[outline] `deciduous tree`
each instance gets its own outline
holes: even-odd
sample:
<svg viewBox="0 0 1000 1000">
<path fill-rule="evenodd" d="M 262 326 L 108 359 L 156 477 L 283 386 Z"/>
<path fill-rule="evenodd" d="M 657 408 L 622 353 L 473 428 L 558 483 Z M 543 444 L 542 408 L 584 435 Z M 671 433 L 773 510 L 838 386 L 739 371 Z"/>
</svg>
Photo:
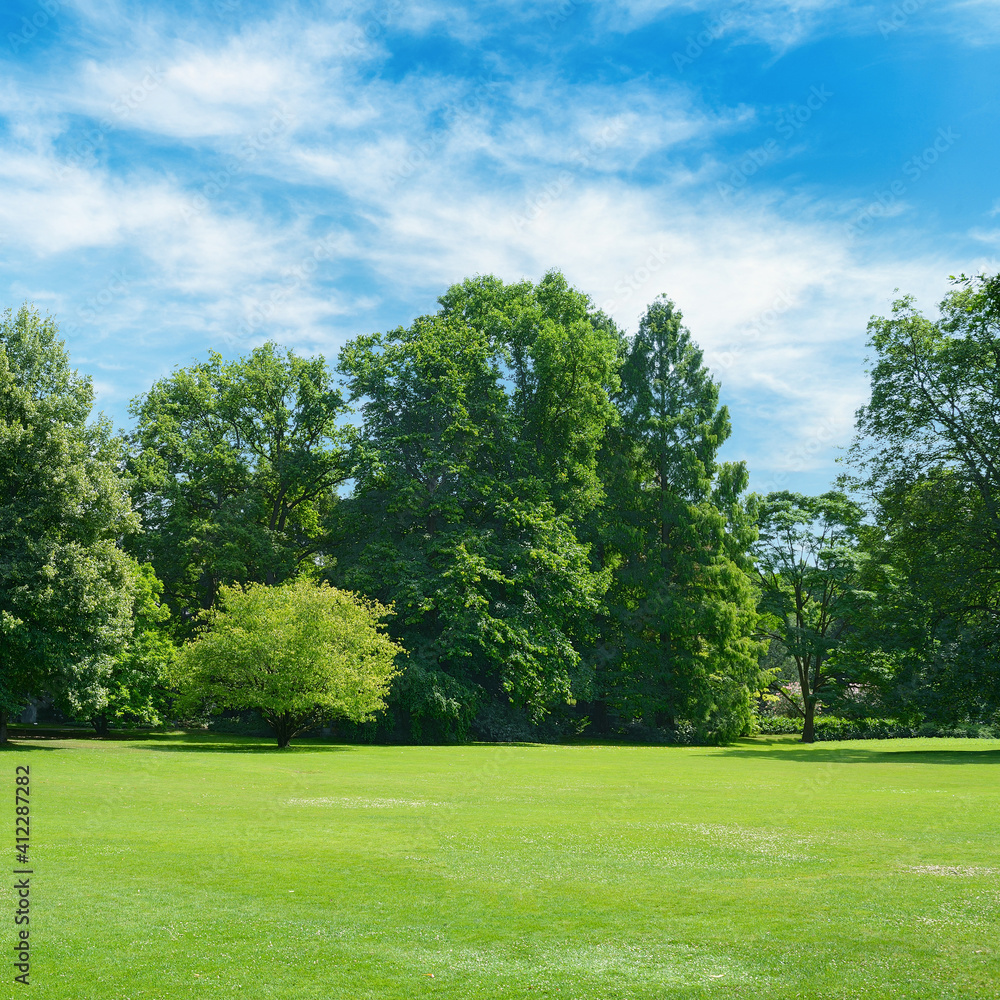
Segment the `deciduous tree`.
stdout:
<svg viewBox="0 0 1000 1000">
<path fill-rule="evenodd" d="M 842 492 L 831 491 L 815 498 L 782 490 L 768 495 L 760 513 L 760 533 L 755 552 L 766 635 L 779 642 L 795 662 L 802 702 L 801 709 L 793 699 L 788 699 L 804 715 L 803 742 L 815 741 L 814 721 L 817 705 L 837 678 L 833 657 L 839 649 L 866 596 L 861 584 L 864 556 L 859 547 L 863 514 L 861 506 Z"/>
<path fill-rule="evenodd" d="M 50 693 L 74 708 L 105 703 L 115 652 L 130 632 L 136 565 L 121 549 L 118 540 L 139 529 L 124 481 L 119 472 L 124 451 L 105 420 L 87 424 L 93 400 L 91 381 L 72 370 L 54 321 L 26 306 L 0 320 L 0 744 L 6 740 L 7 718 L 31 697 Z"/>
<path fill-rule="evenodd" d="M 236 582 L 281 582 L 311 564 L 328 539 L 328 521 L 337 501 L 337 490 L 349 474 L 347 441 L 351 430 L 338 422 L 347 409 L 323 357 L 304 359 L 266 343 L 247 356 L 229 362 L 213 351 L 208 360 L 174 372 L 132 403 L 136 423 L 131 470 L 135 478 L 135 500 L 146 530 L 134 548 L 138 559 L 151 562 L 165 587 L 165 597 L 183 628 L 199 610 L 211 606 L 220 585 Z"/>
<path fill-rule="evenodd" d="M 595 571 L 576 531 L 576 518 L 600 499 L 596 453 L 610 409 L 606 391 L 614 369 L 614 344 L 605 325 L 560 275 L 552 274 L 538 285 L 506 286 L 492 278 L 475 279 L 448 291 L 438 314 L 419 318 L 408 328 L 356 340 L 346 347 L 339 360 L 354 399 L 361 400 L 364 423 L 354 496 L 345 504 L 334 578 L 345 585 L 394 602 L 400 613 L 393 630 L 412 655 L 397 688 L 409 733 L 419 738 L 461 738 L 481 698 L 509 700 L 537 720 L 557 705 L 572 701 L 586 680 L 581 654 L 607 575 Z"/>
<path fill-rule="evenodd" d="M 376 602 L 302 577 L 277 587 L 258 584 L 220 587 L 217 605 L 201 614 L 202 631 L 183 648 L 177 659 L 174 680 L 184 690 L 182 704 L 201 704 L 211 708 L 258 709 L 273 729 L 280 748 L 286 747 L 291 739 L 325 719 L 346 718 L 361 723 L 382 709 L 402 648 L 389 639 L 381 622 L 392 611 Z"/>
<path fill-rule="evenodd" d="M 891 317 L 873 317 L 869 329 L 872 357 L 870 401 L 857 413 L 857 436 L 848 458 L 860 474 L 847 481 L 868 494 L 879 530 L 871 545 L 878 561 L 886 566 L 865 632 L 870 640 L 867 651 L 854 642 L 851 664 L 896 713 L 924 715 L 939 721 L 982 720 L 1000 711 L 1000 276 L 957 279 L 934 320 L 921 315 L 909 295 L 896 300 Z"/>
</svg>

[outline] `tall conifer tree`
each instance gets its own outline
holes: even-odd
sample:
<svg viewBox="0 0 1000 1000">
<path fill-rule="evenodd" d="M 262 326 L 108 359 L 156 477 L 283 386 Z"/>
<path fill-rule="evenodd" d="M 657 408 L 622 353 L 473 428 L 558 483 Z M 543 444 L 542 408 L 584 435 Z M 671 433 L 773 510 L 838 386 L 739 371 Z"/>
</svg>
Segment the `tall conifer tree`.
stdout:
<svg viewBox="0 0 1000 1000">
<path fill-rule="evenodd" d="M 615 568 L 605 637 L 613 654 L 604 675 L 607 699 L 620 713 L 671 729 L 685 723 L 695 726 L 704 737 L 723 739 L 737 735 L 749 722 L 752 693 L 763 684 L 757 664 L 760 648 L 755 639 L 757 595 L 748 572 L 747 550 L 755 537 L 752 503 L 740 499 L 748 481 L 744 464 L 718 464 L 717 451 L 731 433 L 727 409 L 719 406 L 719 390 L 673 303 L 662 296 L 649 307 L 633 340 L 624 344 L 620 389 L 615 398 L 621 419 L 609 429 L 601 461 L 608 495 L 598 533 L 604 537 L 603 562 Z"/>
</svg>

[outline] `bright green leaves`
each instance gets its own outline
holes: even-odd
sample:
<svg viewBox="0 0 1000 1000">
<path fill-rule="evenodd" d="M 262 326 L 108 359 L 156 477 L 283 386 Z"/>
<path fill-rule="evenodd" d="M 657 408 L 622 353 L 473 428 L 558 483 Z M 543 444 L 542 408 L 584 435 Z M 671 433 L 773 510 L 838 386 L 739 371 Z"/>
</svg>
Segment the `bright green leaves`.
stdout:
<svg viewBox="0 0 1000 1000">
<path fill-rule="evenodd" d="M 206 628 L 180 652 L 174 677 L 184 690 L 187 704 L 206 704 L 213 708 L 258 709 L 275 731 L 279 746 L 284 747 L 297 734 L 325 719 L 343 717 L 361 723 L 381 710 L 402 649 L 387 637 L 380 622 L 392 611 L 378 603 L 303 577 L 276 588 L 258 584 L 220 588 L 217 606 L 201 616 Z"/>
<path fill-rule="evenodd" d="M 114 653 L 131 630 L 131 611 L 137 568 L 119 547 L 119 539 L 139 530 L 138 520 L 131 510 L 127 488 L 118 472 L 123 450 L 105 421 L 87 426 L 92 398 L 91 383 L 72 370 L 53 321 L 24 306 L 15 316 L 8 310 L 0 323 L 0 547 L 0 713 L 18 709 L 31 696 L 52 692 L 63 703 L 84 711 L 106 704 Z"/>
</svg>

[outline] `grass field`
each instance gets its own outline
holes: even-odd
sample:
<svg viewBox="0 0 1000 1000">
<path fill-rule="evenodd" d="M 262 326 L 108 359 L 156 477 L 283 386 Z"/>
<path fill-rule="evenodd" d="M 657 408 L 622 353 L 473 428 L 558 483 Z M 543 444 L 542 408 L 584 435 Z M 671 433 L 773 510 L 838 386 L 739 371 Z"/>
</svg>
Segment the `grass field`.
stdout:
<svg viewBox="0 0 1000 1000">
<path fill-rule="evenodd" d="M 133 741 L 22 741 L 2 755 L 13 834 L 13 767 L 28 762 L 32 781 L 32 985 L 26 991 L 5 971 L 6 993 L 43 1000 L 130 1000 L 184 997 L 307 1000 L 445 998 L 935 998 L 1000 998 L 1000 742 L 947 740 L 798 744 L 791 738 L 749 741 L 727 748 L 589 746 L 350 747 L 302 744 L 285 751 L 238 737 L 172 737 Z M 12 970 L 13 917 L 4 918 L 5 969 Z M 2 911 L 12 914 L 12 876 L 3 878 Z"/>
</svg>

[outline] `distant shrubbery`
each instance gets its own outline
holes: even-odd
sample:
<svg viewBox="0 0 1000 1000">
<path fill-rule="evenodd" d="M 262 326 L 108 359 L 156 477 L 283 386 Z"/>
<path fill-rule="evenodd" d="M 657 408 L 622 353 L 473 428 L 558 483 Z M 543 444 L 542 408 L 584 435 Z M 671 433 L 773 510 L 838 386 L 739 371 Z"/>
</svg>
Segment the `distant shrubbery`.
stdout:
<svg viewBox="0 0 1000 1000">
<path fill-rule="evenodd" d="M 1000 738 L 1000 726 L 971 723 L 941 725 L 932 723 L 908 724 L 896 720 L 871 718 L 852 720 L 833 717 L 818 717 L 815 722 L 815 740 L 820 741 L 930 737 L 984 738 Z M 786 735 L 801 734 L 803 729 L 803 719 L 774 716 L 760 719 L 759 732 L 763 735 Z"/>
</svg>

